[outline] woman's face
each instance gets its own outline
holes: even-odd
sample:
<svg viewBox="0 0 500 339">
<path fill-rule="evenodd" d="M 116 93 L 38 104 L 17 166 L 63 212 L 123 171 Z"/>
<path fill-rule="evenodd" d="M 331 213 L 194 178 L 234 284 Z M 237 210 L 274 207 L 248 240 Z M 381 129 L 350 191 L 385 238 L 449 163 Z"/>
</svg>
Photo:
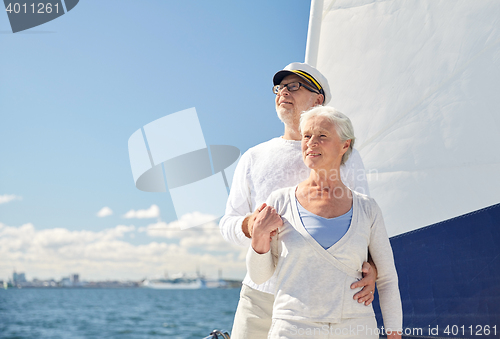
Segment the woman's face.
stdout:
<svg viewBox="0 0 500 339">
<path fill-rule="evenodd" d="M 325 117 L 317 116 L 309 119 L 304 126 L 302 133 L 302 153 L 304 162 L 310 169 L 323 169 L 330 170 L 339 168 L 343 154 L 348 150 L 350 144 L 350 140 L 342 142 L 338 135 L 334 124 Z"/>
</svg>

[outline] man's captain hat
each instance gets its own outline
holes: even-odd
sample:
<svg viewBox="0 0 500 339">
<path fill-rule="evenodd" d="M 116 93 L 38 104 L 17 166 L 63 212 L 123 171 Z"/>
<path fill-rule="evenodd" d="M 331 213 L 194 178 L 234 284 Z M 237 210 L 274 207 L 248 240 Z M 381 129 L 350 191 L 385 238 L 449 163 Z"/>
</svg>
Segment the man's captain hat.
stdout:
<svg viewBox="0 0 500 339">
<path fill-rule="evenodd" d="M 274 85 L 279 85 L 284 78 L 289 75 L 294 74 L 298 75 L 307 82 L 307 84 L 318 90 L 322 94 L 324 95 L 324 100 L 323 105 L 327 105 L 331 99 L 331 95 L 329 86 L 328 81 L 324 75 L 315 68 L 305 63 L 299 63 L 295 62 L 290 64 L 286 66 L 283 70 L 279 71 L 274 75 L 273 80 Z"/>
</svg>

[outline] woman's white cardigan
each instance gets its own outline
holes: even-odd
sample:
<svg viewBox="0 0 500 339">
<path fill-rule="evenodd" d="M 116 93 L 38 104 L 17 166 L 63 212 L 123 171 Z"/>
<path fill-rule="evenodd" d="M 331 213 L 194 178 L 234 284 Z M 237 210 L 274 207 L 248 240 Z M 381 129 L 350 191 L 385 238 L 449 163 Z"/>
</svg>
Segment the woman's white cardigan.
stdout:
<svg viewBox="0 0 500 339">
<path fill-rule="evenodd" d="M 391 246 L 387 234 L 380 209 L 374 200 L 368 196 L 353 192 L 353 217 L 347 233 L 333 246 L 326 250 L 307 232 L 300 219 L 295 202 L 296 186 L 274 191 L 267 200 L 267 204 L 274 207 L 283 220 L 283 225 L 271 242 L 271 250 L 264 254 L 258 254 L 250 247 L 247 256 L 247 266 L 250 277 L 257 284 L 263 283 L 275 274 L 277 280 L 272 318 L 304 320 L 319 322 L 338 323 L 347 318 L 357 318 L 373 316 L 373 308 L 358 302 L 352 298 L 356 291 L 351 289 L 350 285 L 362 277 L 361 270 L 363 262 L 367 260 L 368 250 L 378 270 L 377 285 L 385 329 L 398 330 L 402 328 L 402 310 L 397 277 Z"/>
</svg>

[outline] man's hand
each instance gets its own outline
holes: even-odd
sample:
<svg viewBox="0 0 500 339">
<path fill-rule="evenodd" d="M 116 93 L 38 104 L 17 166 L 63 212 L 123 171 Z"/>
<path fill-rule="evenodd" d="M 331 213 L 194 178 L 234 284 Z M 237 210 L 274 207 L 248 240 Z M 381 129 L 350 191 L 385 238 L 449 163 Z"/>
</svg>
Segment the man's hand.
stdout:
<svg viewBox="0 0 500 339">
<path fill-rule="evenodd" d="M 402 337 L 402 331 L 392 331 L 391 334 L 387 333 L 387 339 L 401 339 Z"/>
<path fill-rule="evenodd" d="M 358 287 L 363 287 L 363 289 L 354 295 L 354 299 L 360 303 L 364 302 L 367 307 L 374 299 L 375 283 L 377 275 L 377 271 L 374 265 L 372 267 L 369 262 L 364 262 L 362 268 L 363 275 L 363 279 L 351 284 L 351 289 L 360 288 Z"/>
<path fill-rule="evenodd" d="M 242 226 L 242 230 L 246 237 L 248 238 L 252 238 L 253 230 L 253 225 L 259 213 L 267 206 L 266 203 L 264 203 L 259 207 L 250 215 L 243 220 Z"/>
</svg>

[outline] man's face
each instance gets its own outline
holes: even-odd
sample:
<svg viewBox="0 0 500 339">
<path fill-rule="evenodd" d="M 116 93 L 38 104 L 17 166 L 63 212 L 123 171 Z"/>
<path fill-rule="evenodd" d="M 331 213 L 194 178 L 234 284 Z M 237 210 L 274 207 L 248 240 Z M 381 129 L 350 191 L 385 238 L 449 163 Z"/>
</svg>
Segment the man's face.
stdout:
<svg viewBox="0 0 500 339">
<path fill-rule="evenodd" d="M 287 88 L 283 88 L 276 96 L 275 102 L 276 106 L 276 110 L 280 120 L 293 129 L 298 129 L 301 113 L 317 105 L 321 104 L 323 100 L 323 96 L 310 91 L 302 86 L 296 91 L 290 92 Z M 285 85 L 294 82 L 299 82 L 308 85 L 307 82 L 297 75 L 293 74 L 287 76 L 281 81 L 280 85 Z"/>
</svg>

